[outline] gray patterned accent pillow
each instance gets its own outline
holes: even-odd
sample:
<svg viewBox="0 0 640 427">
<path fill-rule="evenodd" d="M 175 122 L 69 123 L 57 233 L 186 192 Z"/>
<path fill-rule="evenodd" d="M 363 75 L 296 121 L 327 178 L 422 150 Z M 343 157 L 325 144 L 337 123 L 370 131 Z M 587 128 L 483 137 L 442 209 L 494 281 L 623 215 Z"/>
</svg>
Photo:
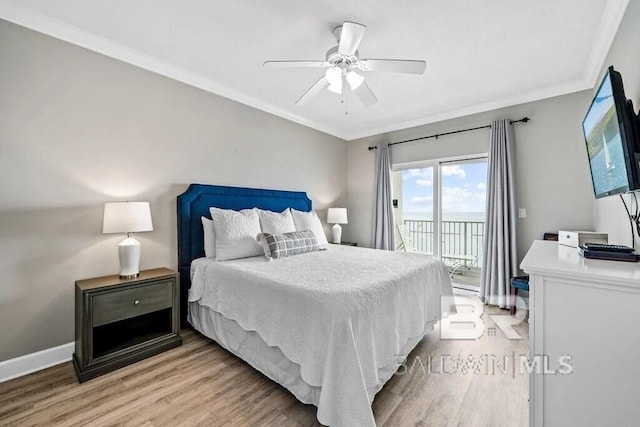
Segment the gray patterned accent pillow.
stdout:
<svg viewBox="0 0 640 427">
<path fill-rule="evenodd" d="M 306 253 L 321 250 L 314 232 L 307 230 L 275 235 L 267 233 L 260 233 L 257 238 L 262 244 L 266 259 L 279 258 Z"/>
</svg>

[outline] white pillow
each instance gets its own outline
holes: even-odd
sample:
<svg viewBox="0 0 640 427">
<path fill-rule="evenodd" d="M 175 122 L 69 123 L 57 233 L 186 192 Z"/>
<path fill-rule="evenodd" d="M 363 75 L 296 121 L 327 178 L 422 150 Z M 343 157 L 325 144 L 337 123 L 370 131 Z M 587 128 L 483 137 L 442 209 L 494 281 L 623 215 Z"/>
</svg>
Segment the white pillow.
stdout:
<svg viewBox="0 0 640 427">
<path fill-rule="evenodd" d="M 258 242 L 257 237 L 261 232 L 258 214 L 256 209 L 246 209 L 238 211 L 216 208 L 211 206 L 210 211 L 213 221 L 215 237 L 215 259 L 221 261 L 263 255 L 263 250 L 262 245 Z"/>
<path fill-rule="evenodd" d="M 305 212 L 292 209 L 291 210 L 295 226 L 297 231 L 311 230 L 315 235 L 319 245 L 328 245 L 328 243 L 323 227 L 317 214 L 315 211 Z"/>
<path fill-rule="evenodd" d="M 258 209 L 259 220 L 262 232 L 274 235 L 278 235 L 297 231 L 290 211 L 288 208 L 280 213 Z"/>
<path fill-rule="evenodd" d="M 204 245 L 204 250 L 206 258 L 215 258 L 215 238 L 213 221 L 203 216 L 202 215 L 201 219 L 203 227 Z"/>
</svg>

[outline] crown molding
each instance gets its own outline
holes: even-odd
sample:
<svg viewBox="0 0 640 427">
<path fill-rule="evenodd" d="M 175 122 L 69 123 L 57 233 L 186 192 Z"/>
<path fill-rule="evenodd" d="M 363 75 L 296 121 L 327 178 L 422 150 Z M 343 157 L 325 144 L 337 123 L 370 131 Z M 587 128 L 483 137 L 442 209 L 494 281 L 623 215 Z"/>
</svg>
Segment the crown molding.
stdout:
<svg viewBox="0 0 640 427">
<path fill-rule="evenodd" d="M 594 45 L 588 60 L 584 75 L 581 79 L 493 101 L 407 121 L 398 121 L 361 132 L 346 133 L 328 125 L 292 113 L 286 110 L 233 89 L 214 80 L 186 70 L 154 57 L 95 35 L 51 17 L 41 14 L 9 0 L 0 0 L 0 18 L 30 29 L 121 61 L 251 107 L 347 141 L 381 134 L 507 107 L 594 88 L 600 74 L 609 50 L 629 4 L 629 0 L 615 0 L 607 3 Z"/>
<path fill-rule="evenodd" d="M 207 78 L 136 50 L 95 35 L 86 31 L 51 17 L 39 13 L 8 0 L 0 0 L 0 18 L 35 31 L 84 48 L 152 72 L 231 100 L 243 104 L 333 136 L 344 139 L 340 132 L 323 124 L 294 114 L 281 108 L 235 90 L 212 79 Z"/>
<path fill-rule="evenodd" d="M 347 141 L 373 136 L 419 126 L 504 108 L 586 90 L 593 90 L 598 82 L 611 46 L 616 36 L 627 9 L 630 0 L 615 0 L 607 3 L 594 45 L 588 59 L 583 78 L 558 85 L 544 88 L 485 103 L 428 116 L 413 120 L 393 123 L 385 126 L 361 132 L 351 133 L 344 136 Z"/>
<path fill-rule="evenodd" d="M 511 97 L 505 98 L 450 111 L 427 116 L 413 120 L 400 122 L 358 133 L 353 133 L 346 135 L 346 140 L 349 141 L 383 134 L 452 119 L 469 116 L 475 114 L 496 110 L 563 95 L 574 93 L 593 88 L 591 84 L 585 80 L 572 82 L 515 95 Z"/>
<path fill-rule="evenodd" d="M 604 66 L 609 52 L 626 12 L 630 0 L 614 0 L 607 3 L 595 40 L 596 40 L 589 57 L 587 64 L 585 76 L 586 81 L 588 82 L 593 90 L 598 82 Z"/>
</svg>

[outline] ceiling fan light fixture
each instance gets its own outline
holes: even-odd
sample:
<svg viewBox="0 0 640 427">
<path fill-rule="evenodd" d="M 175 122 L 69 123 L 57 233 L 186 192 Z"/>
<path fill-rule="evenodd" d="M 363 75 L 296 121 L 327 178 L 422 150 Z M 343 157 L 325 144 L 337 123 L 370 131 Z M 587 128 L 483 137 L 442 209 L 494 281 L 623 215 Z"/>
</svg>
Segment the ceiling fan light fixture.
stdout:
<svg viewBox="0 0 640 427">
<path fill-rule="evenodd" d="M 364 80 L 364 76 L 361 75 L 353 71 L 349 71 L 346 75 L 346 79 L 348 83 L 350 86 L 351 90 L 355 90 L 362 84 Z"/>
<path fill-rule="evenodd" d="M 334 93 L 338 94 L 342 94 L 342 82 L 340 81 L 339 80 L 337 84 L 331 84 L 328 86 L 328 90 Z"/>
<path fill-rule="evenodd" d="M 342 78 L 342 71 L 340 68 L 336 67 L 331 67 L 326 70 L 325 75 L 326 80 L 328 81 L 331 86 L 338 86 L 341 90 Z"/>
<path fill-rule="evenodd" d="M 326 69 L 325 74 L 316 81 L 294 104 L 303 106 L 325 89 L 342 96 L 341 102 L 346 105 L 351 91 L 367 108 L 379 101 L 368 85 L 364 81 L 366 76 L 354 71 L 373 72 L 387 72 L 419 75 L 424 73 L 427 63 L 423 60 L 395 59 L 361 59 L 358 49 L 365 33 L 366 26 L 346 20 L 342 25 L 334 29 L 333 33 L 339 44 L 332 47 L 327 51 L 324 60 L 281 60 L 264 62 L 264 67 L 281 68 L 288 67 Z"/>
<path fill-rule="evenodd" d="M 326 70 L 325 74 L 325 78 L 329 84 L 328 90 L 334 93 L 338 94 L 342 94 L 342 78 L 343 72 L 341 68 L 335 67 L 331 67 Z"/>
</svg>

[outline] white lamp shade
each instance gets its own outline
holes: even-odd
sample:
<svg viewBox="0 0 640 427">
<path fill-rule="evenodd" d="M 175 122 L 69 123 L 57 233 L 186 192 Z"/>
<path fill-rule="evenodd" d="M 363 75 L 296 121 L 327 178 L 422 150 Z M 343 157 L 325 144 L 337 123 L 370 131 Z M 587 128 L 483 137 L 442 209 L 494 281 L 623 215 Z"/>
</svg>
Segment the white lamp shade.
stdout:
<svg viewBox="0 0 640 427">
<path fill-rule="evenodd" d="M 326 80 L 328 81 L 330 85 L 337 86 L 341 86 L 342 80 L 342 70 L 339 68 L 335 67 L 331 67 L 326 70 L 325 75 Z"/>
<path fill-rule="evenodd" d="M 123 233 L 152 231 L 153 227 L 152 222 L 149 204 L 148 202 L 108 202 L 104 205 L 103 228 L 103 233 Z"/>
<path fill-rule="evenodd" d="M 347 212 L 347 208 L 329 208 L 327 216 L 327 222 L 331 224 L 348 224 Z"/>
<path fill-rule="evenodd" d="M 336 94 L 342 94 L 342 85 L 340 82 L 340 84 L 328 86 L 328 90 Z"/>
<path fill-rule="evenodd" d="M 355 90 L 362 84 L 364 80 L 364 76 L 361 75 L 353 71 L 349 71 L 346 75 L 346 79 L 349 84 L 351 89 Z"/>
<path fill-rule="evenodd" d="M 326 70 L 325 74 L 325 78 L 329 85 L 328 90 L 334 93 L 338 94 L 342 94 L 342 69 L 335 67 L 331 67 Z"/>
</svg>

